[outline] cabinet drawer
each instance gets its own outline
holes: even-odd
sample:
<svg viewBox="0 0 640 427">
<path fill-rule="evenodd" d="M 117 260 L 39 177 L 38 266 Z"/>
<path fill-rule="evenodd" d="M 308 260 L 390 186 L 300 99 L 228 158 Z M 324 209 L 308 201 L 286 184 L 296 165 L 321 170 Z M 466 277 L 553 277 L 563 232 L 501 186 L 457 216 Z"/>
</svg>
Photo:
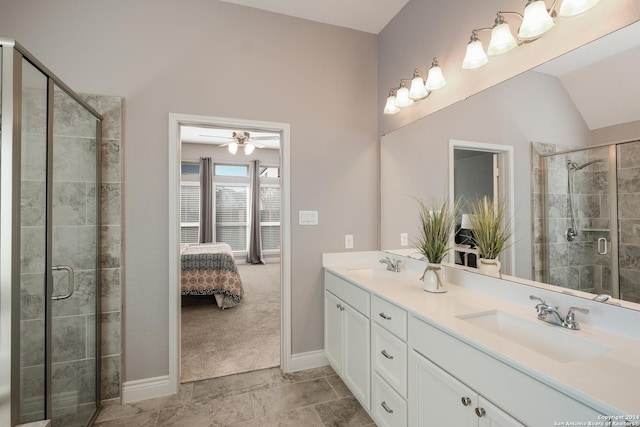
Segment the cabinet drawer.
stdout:
<svg viewBox="0 0 640 427">
<path fill-rule="evenodd" d="M 375 371 L 387 381 L 405 400 L 407 396 L 407 347 L 406 343 L 402 341 L 378 325 L 373 325 L 372 332 L 372 361 Z"/>
<path fill-rule="evenodd" d="M 525 425 L 540 426 L 552 425 L 559 420 L 580 420 L 597 422 L 600 413 L 592 408 L 496 359 L 491 356 L 412 316 L 409 320 L 409 347 L 414 349 L 466 385 L 479 392 L 490 401 L 500 407 Z"/>
<path fill-rule="evenodd" d="M 381 298 L 374 295 L 372 298 L 372 316 L 376 323 L 382 326 L 402 340 L 406 342 L 407 336 L 407 311 Z"/>
<path fill-rule="evenodd" d="M 399 395 L 378 375 L 373 373 L 373 385 L 372 406 L 371 411 L 374 417 L 375 422 L 380 427 L 407 427 L 407 408 L 406 401 Z"/>
<path fill-rule="evenodd" d="M 367 317 L 369 317 L 370 297 L 368 292 L 329 272 L 325 271 L 325 289 L 337 296 L 352 307 Z"/>
</svg>

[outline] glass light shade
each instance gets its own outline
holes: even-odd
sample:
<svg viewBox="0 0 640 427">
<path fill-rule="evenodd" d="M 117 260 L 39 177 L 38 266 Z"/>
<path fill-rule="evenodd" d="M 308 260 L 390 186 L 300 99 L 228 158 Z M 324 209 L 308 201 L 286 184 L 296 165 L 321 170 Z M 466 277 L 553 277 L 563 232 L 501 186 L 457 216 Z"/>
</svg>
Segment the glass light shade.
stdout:
<svg viewBox="0 0 640 427">
<path fill-rule="evenodd" d="M 408 97 L 414 100 L 418 100 L 423 98 L 427 96 L 429 91 L 425 88 L 425 84 L 421 76 L 417 76 L 413 78 L 409 92 Z"/>
<path fill-rule="evenodd" d="M 236 154 L 238 148 L 238 144 L 237 142 L 233 142 L 228 145 L 228 149 L 231 154 Z"/>
<path fill-rule="evenodd" d="M 249 143 L 245 143 L 244 146 L 244 153 L 247 155 L 249 155 L 254 151 L 255 147 L 253 144 Z"/>
<path fill-rule="evenodd" d="M 585 12 L 589 10 L 598 4 L 599 0 L 563 0 L 559 12 L 559 16 L 566 18 L 576 16 Z"/>
<path fill-rule="evenodd" d="M 479 68 L 483 66 L 488 62 L 488 58 L 484 51 L 481 41 L 477 40 L 470 42 L 467 46 L 466 54 L 463 62 L 462 69 L 474 69 Z"/>
<path fill-rule="evenodd" d="M 508 23 L 504 22 L 504 23 L 497 25 L 493 27 L 491 39 L 487 52 L 490 56 L 500 55 L 508 52 L 517 47 L 517 43 L 512 34 Z"/>
<path fill-rule="evenodd" d="M 389 115 L 398 113 L 400 110 L 396 105 L 396 97 L 393 95 L 389 95 L 387 99 L 385 107 L 383 113 Z"/>
<path fill-rule="evenodd" d="M 409 97 L 409 89 L 404 86 L 402 86 L 397 90 L 395 104 L 398 107 L 403 108 L 401 107 L 406 107 L 413 104 L 414 101 Z"/>
<path fill-rule="evenodd" d="M 554 26 L 554 21 L 547 10 L 545 2 L 542 0 L 537 0 L 531 2 L 525 7 L 523 21 L 518 34 L 518 37 L 523 40 L 529 40 L 537 38 L 541 36 L 548 31 Z"/>
<path fill-rule="evenodd" d="M 446 81 L 443 75 L 441 67 L 436 65 L 431 67 L 428 73 L 428 77 L 425 86 L 428 91 L 432 91 L 440 89 L 446 86 Z"/>
</svg>

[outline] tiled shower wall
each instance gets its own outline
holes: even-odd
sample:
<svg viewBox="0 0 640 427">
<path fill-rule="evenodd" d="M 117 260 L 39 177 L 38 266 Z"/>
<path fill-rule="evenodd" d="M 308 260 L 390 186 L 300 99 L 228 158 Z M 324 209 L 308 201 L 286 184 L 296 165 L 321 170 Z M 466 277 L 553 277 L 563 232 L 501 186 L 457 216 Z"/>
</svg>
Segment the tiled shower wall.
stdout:
<svg viewBox="0 0 640 427">
<path fill-rule="evenodd" d="M 599 147 L 569 154 L 548 157 L 550 192 L 548 204 L 550 231 L 548 236 L 550 256 L 555 265 L 549 270 L 550 282 L 562 286 L 597 293 L 611 293 L 611 262 L 617 261 L 598 254 L 596 241 L 602 236 L 610 242 L 611 224 L 616 224 L 616 219 L 610 220 L 610 204 L 607 186 L 608 176 L 608 162 L 596 163 L 576 173 L 574 179 L 577 221 L 580 233 L 575 242 L 568 243 L 563 235 L 569 225 L 568 196 L 568 170 L 566 164 L 568 158 L 580 164 L 595 159 L 608 159 L 608 147 Z M 640 141 L 617 145 L 617 179 L 618 217 L 617 222 L 619 242 L 619 274 L 620 296 L 623 300 L 640 303 Z M 543 237 L 543 215 L 542 182 L 540 154 L 566 150 L 572 147 L 540 143 L 532 143 L 533 216 L 534 256 L 533 264 L 535 281 L 543 281 L 545 272 L 543 260 L 546 255 Z"/>
<path fill-rule="evenodd" d="M 25 410 L 34 420 L 41 416 L 44 360 L 43 277 L 35 272 L 44 270 L 44 223 L 45 177 L 43 141 L 45 133 L 46 104 L 42 91 L 26 89 L 23 94 L 24 108 L 29 112 L 23 116 L 30 119 L 23 125 L 23 153 L 30 154 L 23 167 L 22 221 L 23 247 L 21 285 L 22 311 L 21 326 L 23 341 L 21 352 L 22 395 L 25 402 Z M 122 251 L 121 247 L 122 153 L 121 147 L 122 99 L 118 97 L 84 95 L 84 99 L 104 116 L 102 140 L 100 146 L 102 156 L 101 221 L 101 328 L 102 399 L 119 398 L 122 372 L 121 365 L 121 317 Z M 95 243 L 94 235 L 95 213 L 90 210 L 96 196 L 95 184 L 90 182 L 93 171 L 90 165 L 95 157 L 95 147 L 87 127 L 90 122 L 74 120 L 85 113 L 67 96 L 55 96 L 54 133 L 54 168 L 57 172 L 54 193 L 54 242 L 74 239 L 72 244 L 87 248 L 87 254 Z M 71 299 L 55 302 L 53 315 L 56 319 L 52 333 L 54 393 L 57 399 L 73 394 L 71 405 L 89 403 L 95 398 L 92 382 L 86 380 L 93 375 L 94 337 L 89 333 L 96 321 L 88 302 L 96 291 L 94 270 L 82 269 L 83 259 L 77 259 L 72 261 L 77 267 L 75 293 Z M 65 151 L 73 144 L 84 148 L 74 149 L 75 157 L 66 156 Z M 65 177 L 68 163 L 74 161 L 73 176 Z M 60 294 L 57 282 L 61 277 L 55 274 L 54 290 Z"/>
</svg>

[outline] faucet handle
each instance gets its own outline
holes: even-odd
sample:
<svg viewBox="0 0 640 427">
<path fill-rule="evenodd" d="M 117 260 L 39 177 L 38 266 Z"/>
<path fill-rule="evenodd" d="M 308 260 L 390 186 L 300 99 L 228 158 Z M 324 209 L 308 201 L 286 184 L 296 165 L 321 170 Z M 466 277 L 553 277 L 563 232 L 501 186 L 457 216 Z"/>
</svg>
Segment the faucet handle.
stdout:
<svg viewBox="0 0 640 427">
<path fill-rule="evenodd" d="M 529 298 L 531 300 L 535 300 L 540 302 L 540 304 L 546 305 L 546 303 L 542 298 L 532 295 L 530 295 Z"/>
<path fill-rule="evenodd" d="M 570 307 L 564 322 L 563 326 L 569 329 L 578 330 L 580 329 L 579 323 L 575 319 L 575 311 L 578 311 L 584 314 L 589 314 L 590 310 L 589 308 L 575 307 Z"/>
</svg>

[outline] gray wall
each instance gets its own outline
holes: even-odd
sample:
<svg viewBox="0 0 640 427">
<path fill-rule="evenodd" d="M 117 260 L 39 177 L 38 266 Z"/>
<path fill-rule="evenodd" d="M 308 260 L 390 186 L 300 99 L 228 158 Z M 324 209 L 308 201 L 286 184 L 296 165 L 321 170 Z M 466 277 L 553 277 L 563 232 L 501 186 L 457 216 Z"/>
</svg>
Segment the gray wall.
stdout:
<svg viewBox="0 0 640 427">
<path fill-rule="evenodd" d="M 530 173 L 532 166 L 530 142 L 535 141 L 568 145 L 588 145 L 590 141 L 589 130 L 557 78 L 532 71 L 513 78 L 501 84 L 386 135 L 381 140 L 381 242 L 384 249 L 398 249 L 399 233 L 408 231 L 410 240 L 415 240 L 418 230 L 415 197 L 428 201 L 434 199 L 442 200 L 448 196 L 448 148 L 450 139 L 514 146 L 515 194 L 515 250 L 516 256 L 515 275 L 524 278 L 531 278 L 531 184 Z"/>
<path fill-rule="evenodd" d="M 500 82 L 630 23 L 640 19 L 640 2 L 633 0 L 612 0 L 600 2 L 596 9 L 578 17 L 559 20 L 558 25 L 537 42 L 524 45 L 508 54 L 492 58 L 487 66 L 476 70 L 463 70 L 461 66 L 472 29 L 492 26 L 497 10 L 516 11 L 522 13 L 525 3 L 511 0 L 489 0 L 481 2 L 470 2 L 466 0 L 452 0 L 438 3 L 422 0 L 410 0 L 407 4 L 379 35 L 378 90 L 378 100 L 379 134 L 383 135 L 449 105 L 453 104 Z M 434 56 L 438 57 L 448 84 L 444 89 L 435 92 L 427 99 L 391 116 L 382 114 L 384 103 L 390 88 L 398 87 L 400 78 L 410 78 L 415 66 L 426 72 Z M 505 19 L 510 22 L 513 32 L 520 24 L 519 18 L 507 15 Z M 489 41 L 488 32 L 481 32 L 480 37 L 486 47 Z"/>
<path fill-rule="evenodd" d="M 355 234 L 355 250 L 371 250 L 377 247 L 377 203 L 375 179 L 377 168 L 376 36 L 215 1 L 192 0 L 182 1 L 158 0 L 91 2 L 37 0 L 28 2 L 4 2 L 0 16 L 1 36 L 15 38 L 76 91 L 123 96 L 126 107 L 124 111 L 125 204 L 125 381 L 168 375 L 168 272 L 167 125 L 169 112 L 291 123 L 291 156 L 292 216 L 297 218 L 297 210 L 319 210 L 320 225 L 313 227 L 292 226 L 292 353 L 322 349 L 322 282 L 321 253 L 343 250 L 344 234 Z"/>
<path fill-rule="evenodd" d="M 476 199 L 487 195 L 491 201 L 493 197 L 494 182 L 493 165 L 493 153 L 485 153 L 478 152 L 468 157 L 456 158 L 454 162 L 454 193 L 457 198 L 462 198 L 462 213 L 470 213 L 469 207 L 468 203 Z M 456 154 L 463 152 L 463 150 L 456 149 Z"/>
</svg>

